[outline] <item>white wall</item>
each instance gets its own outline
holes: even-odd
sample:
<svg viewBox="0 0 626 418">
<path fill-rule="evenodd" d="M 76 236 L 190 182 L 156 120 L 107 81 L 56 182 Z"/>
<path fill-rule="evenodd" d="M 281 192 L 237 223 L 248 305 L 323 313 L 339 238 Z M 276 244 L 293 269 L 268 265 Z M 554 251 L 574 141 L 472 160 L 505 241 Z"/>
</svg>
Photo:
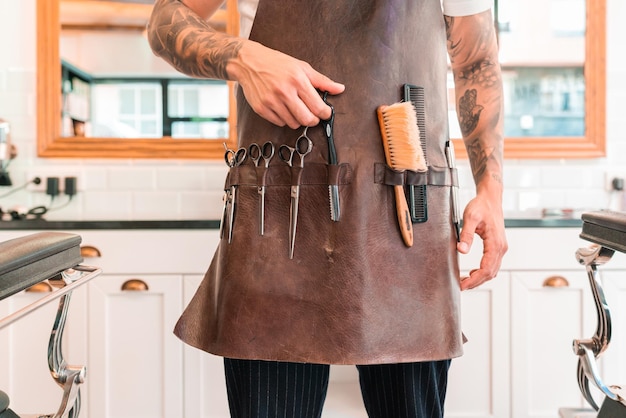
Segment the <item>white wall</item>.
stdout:
<svg viewBox="0 0 626 418">
<path fill-rule="evenodd" d="M 64 159 L 41 159 L 36 156 L 36 29 L 35 0 L 0 0 L 0 37 L 3 41 L 0 53 L 0 117 L 11 122 L 13 142 L 17 145 L 19 154 L 9 168 L 14 185 L 21 185 L 36 175 L 43 177 L 76 175 L 79 179 L 80 193 L 68 206 L 48 214 L 47 219 L 95 220 L 154 219 L 218 219 L 221 212 L 221 198 L 225 167 L 222 161 L 86 160 Z M 585 160 L 507 160 L 504 177 L 506 186 L 504 204 L 506 211 L 511 214 L 524 210 L 537 210 L 543 207 L 604 208 L 609 204 L 609 195 L 604 189 L 606 171 L 616 171 L 626 175 L 626 131 L 623 125 L 623 104 L 626 100 L 626 56 L 620 43 L 626 36 L 626 3 L 622 0 L 607 0 L 607 158 Z M 0 199 L 0 207 L 7 209 L 17 204 L 29 207 L 49 203 L 46 195 L 24 191 Z M 461 196 L 463 201 L 469 200 L 473 194 L 473 184 L 467 162 L 461 161 L 460 165 L 462 184 Z M 61 197 L 53 206 L 61 205 L 66 201 Z M 2 186 L 0 196 L 9 190 Z"/>
</svg>

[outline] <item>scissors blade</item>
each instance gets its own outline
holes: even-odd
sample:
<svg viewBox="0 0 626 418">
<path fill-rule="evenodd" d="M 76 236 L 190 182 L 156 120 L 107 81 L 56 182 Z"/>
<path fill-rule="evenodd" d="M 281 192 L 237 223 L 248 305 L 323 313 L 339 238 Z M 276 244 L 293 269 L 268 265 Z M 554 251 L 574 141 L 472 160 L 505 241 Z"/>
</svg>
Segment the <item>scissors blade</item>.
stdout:
<svg viewBox="0 0 626 418">
<path fill-rule="evenodd" d="M 339 199 L 339 191 L 337 185 L 329 185 L 329 196 L 330 208 L 331 220 L 336 222 L 339 221 L 341 213 Z"/>
<path fill-rule="evenodd" d="M 265 202 L 265 190 L 266 190 L 265 186 L 259 186 L 258 188 L 259 200 L 259 233 L 262 237 L 264 234 L 264 224 Z"/>
<path fill-rule="evenodd" d="M 290 216 L 289 239 L 290 250 L 289 253 L 289 258 L 293 260 L 293 256 L 295 244 L 296 231 L 298 215 L 299 196 L 300 190 L 300 185 L 296 185 L 291 187 L 291 199 Z"/>
<path fill-rule="evenodd" d="M 233 228 L 235 211 L 236 195 L 236 186 L 231 186 L 230 199 L 230 209 L 228 239 L 228 243 L 231 243 L 233 235 Z"/>
<path fill-rule="evenodd" d="M 222 216 L 220 224 L 220 238 L 221 240 L 224 236 L 224 228 L 226 221 L 227 214 L 228 204 L 230 200 L 230 190 L 225 190 L 222 200 L 223 200 L 223 209 Z"/>
</svg>

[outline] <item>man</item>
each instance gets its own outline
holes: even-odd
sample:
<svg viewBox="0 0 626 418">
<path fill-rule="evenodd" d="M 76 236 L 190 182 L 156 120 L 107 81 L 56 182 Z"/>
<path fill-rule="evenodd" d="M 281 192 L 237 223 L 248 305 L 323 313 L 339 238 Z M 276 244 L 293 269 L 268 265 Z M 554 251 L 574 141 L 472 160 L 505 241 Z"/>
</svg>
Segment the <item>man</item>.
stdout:
<svg viewBox="0 0 626 418">
<path fill-rule="evenodd" d="M 276 152 L 267 169 L 255 167 L 250 157 L 230 169 L 225 188 L 236 192 L 227 212 L 222 239 L 202 285 L 177 324 L 175 333 L 189 344 L 224 357 L 230 409 L 234 417 L 320 417 L 325 396 L 330 364 L 354 364 L 358 367 L 365 406 L 370 417 L 442 417 L 449 360 L 462 354 L 458 291 L 475 287 L 495 277 L 507 248 L 502 215 L 502 92 L 495 33 L 488 0 L 443 0 L 416 0 L 240 0 L 241 38 L 214 31 L 205 21 L 219 8 L 221 0 L 158 0 L 148 29 L 152 50 L 182 72 L 197 77 L 237 81 L 238 145 L 242 148 L 271 141 Z M 423 112 L 428 172 L 401 176 L 386 166 L 376 108 L 401 101 L 404 84 L 419 86 L 424 95 Z M 459 119 L 476 184 L 476 196 L 463 211 L 463 230 L 457 238 L 450 202 L 455 173 L 446 157 L 448 138 L 446 73 L 446 43 L 454 75 Z M 408 248 L 400 237 L 393 190 L 396 185 L 426 185 L 428 220 L 413 224 L 415 243 Z M 457 252 L 468 253 L 476 233 L 484 240 L 482 264 L 463 279 L 459 277 Z M 312 140 L 312 149 L 304 157 L 294 154 L 293 166 L 288 166 L 281 145 L 294 146 L 301 135 Z M 329 214 L 329 189 L 338 189 L 340 217 Z M 259 189 L 265 186 L 264 234 L 259 234 Z M 338 164 L 331 164 L 329 130 L 333 133 Z M 293 219 L 298 210 L 296 235 Z"/>
</svg>

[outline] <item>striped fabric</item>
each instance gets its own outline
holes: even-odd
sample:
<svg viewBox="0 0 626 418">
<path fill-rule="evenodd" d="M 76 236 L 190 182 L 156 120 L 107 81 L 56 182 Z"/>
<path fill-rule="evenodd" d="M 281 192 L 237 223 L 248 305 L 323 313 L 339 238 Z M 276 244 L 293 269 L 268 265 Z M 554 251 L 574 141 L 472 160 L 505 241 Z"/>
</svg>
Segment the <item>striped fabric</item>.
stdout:
<svg viewBox="0 0 626 418">
<path fill-rule="evenodd" d="M 242 360 L 225 358 L 224 360 L 229 407 L 233 418 L 320 418 L 328 386 L 330 366 L 319 364 Z M 450 360 L 433 362 L 357 366 L 364 403 L 369 417 L 374 418 L 442 418 Z"/>
</svg>

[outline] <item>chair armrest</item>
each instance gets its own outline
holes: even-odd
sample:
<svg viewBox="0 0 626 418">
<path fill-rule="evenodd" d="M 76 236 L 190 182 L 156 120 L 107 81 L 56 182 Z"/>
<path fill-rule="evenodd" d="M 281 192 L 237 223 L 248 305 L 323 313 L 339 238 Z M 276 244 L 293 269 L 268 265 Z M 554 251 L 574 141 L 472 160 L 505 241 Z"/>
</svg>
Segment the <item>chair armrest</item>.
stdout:
<svg viewBox="0 0 626 418">
<path fill-rule="evenodd" d="M 622 212 L 608 211 L 598 211 L 596 212 L 588 212 L 582 214 L 583 223 L 580 238 L 603 246 L 616 251 L 626 253 L 626 213 Z"/>
<path fill-rule="evenodd" d="M 75 234 L 49 231 L 37 233 L 6 241 L 0 243 L 0 300 L 19 292 L 37 283 L 53 277 L 63 271 L 79 264 L 83 261 L 80 251 L 81 236 Z"/>
</svg>

